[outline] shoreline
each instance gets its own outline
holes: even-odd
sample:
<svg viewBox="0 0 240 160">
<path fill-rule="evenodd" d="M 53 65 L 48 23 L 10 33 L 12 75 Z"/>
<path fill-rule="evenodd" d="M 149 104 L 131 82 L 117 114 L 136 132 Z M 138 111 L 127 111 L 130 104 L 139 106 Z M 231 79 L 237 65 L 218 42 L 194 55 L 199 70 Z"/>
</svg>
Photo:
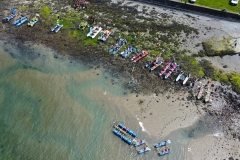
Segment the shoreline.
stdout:
<svg viewBox="0 0 240 160">
<path fill-rule="evenodd" d="M 201 101 L 197 105 L 191 90 L 187 87 L 183 88 L 180 84 L 176 85 L 174 82 L 175 74 L 167 80 L 161 80 L 155 73 L 148 73 L 146 69 L 143 66 L 144 62 L 136 64 L 129 64 L 128 60 L 123 60 L 118 57 L 105 53 L 105 50 L 96 46 L 82 46 L 72 38 L 66 38 L 68 34 L 64 31 L 59 34 L 55 34 L 53 35 L 46 32 L 46 25 L 40 23 L 33 27 L 27 30 L 30 32 L 25 32 L 26 27 L 24 25 L 22 28 L 14 29 L 12 35 L 17 37 L 18 42 L 20 48 L 25 48 L 20 44 L 26 41 L 45 45 L 63 55 L 68 55 L 71 50 L 70 57 L 80 61 L 94 68 L 102 68 L 113 75 L 118 76 L 123 76 L 127 81 L 124 86 L 127 89 L 132 93 L 129 97 L 129 102 L 121 98 L 114 100 L 116 104 L 119 101 L 123 102 L 122 106 L 133 114 L 137 116 L 143 124 L 144 128 L 155 137 L 164 137 L 170 134 L 172 131 L 189 126 L 195 122 L 200 118 L 199 112 L 203 114 L 213 114 L 214 118 L 214 109 L 207 109 L 211 112 L 202 109 L 207 107 L 208 104 L 204 105 Z M 166 113 L 161 112 L 161 108 L 157 105 L 164 103 L 163 109 L 167 112 L 167 115 L 171 115 L 163 120 L 158 117 L 164 117 Z M 155 119 L 161 120 L 161 125 L 155 122 Z M 130 72 L 133 66 L 137 69 L 133 72 Z M 61 40 L 60 44 L 54 42 L 56 40 Z M 182 95 L 178 97 L 178 95 L 172 93 L 178 93 Z M 224 94 L 218 97 L 220 98 L 224 98 Z M 160 112 L 159 116 L 153 112 Z M 192 142 L 188 145 L 193 146 L 194 142 Z M 178 106 L 178 113 L 176 110 L 176 106 Z M 195 158 L 199 156 L 196 152 Z M 100 49 L 102 53 L 97 53 Z M 178 121 L 182 121 L 180 126 Z M 78 54 L 80 49 L 82 53 Z M 88 64 L 94 62 L 94 65 Z M 228 88 L 224 91 L 227 93 Z M 59 58 L 57 54 L 55 58 Z M 169 92 L 169 88 L 173 89 Z M 8 35 L 12 33 L 5 33 Z M 94 55 L 99 54 L 98 57 Z M 176 112 L 172 114 L 175 110 Z"/>
</svg>

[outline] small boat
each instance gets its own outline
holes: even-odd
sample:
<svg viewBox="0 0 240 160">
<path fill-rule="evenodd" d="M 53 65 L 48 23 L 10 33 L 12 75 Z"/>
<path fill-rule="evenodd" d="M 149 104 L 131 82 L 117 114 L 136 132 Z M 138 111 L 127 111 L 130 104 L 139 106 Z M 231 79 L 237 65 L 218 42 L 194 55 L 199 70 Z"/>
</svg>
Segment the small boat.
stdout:
<svg viewBox="0 0 240 160">
<path fill-rule="evenodd" d="M 98 34 L 98 32 L 99 34 L 101 30 L 102 32 L 102 28 L 98 26 L 94 26 L 93 28 L 91 25 L 89 33 L 88 32 L 87 37 L 95 38 Z"/>
<path fill-rule="evenodd" d="M 50 30 L 52 32 L 58 33 L 57 32 L 64 26 L 62 25 L 57 22 Z"/>
<path fill-rule="evenodd" d="M 132 143 L 133 142 L 122 134 L 121 133 L 119 130 L 115 129 L 114 128 L 113 133 L 123 140 L 125 142 L 129 144 L 130 146 Z"/>
<path fill-rule="evenodd" d="M 139 61 L 148 55 L 148 52 L 145 50 L 141 50 L 143 51 L 139 51 L 141 52 L 139 53 L 131 59 L 133 62 L 138 62 Z"/>
<path fill-rule="evenodd" d="M 147 152 L 151 150 L 149 147 L 145 147 L 139 150 L 138 151 L 139 154 L 142 154 Z"/>
<path fill-rule="evenodd" d="M 85 30 L 84 29 L 88 26 L 88 22 L 83 20 L 79 25 L 79 29 Z"/>
<path fill-rule="evenodd" d="M 147 143 L 146 142 L 145 140 L 136 141 L 138 140 L 134 139 L 133 139 L 134 146 L 136 147 L 140 146 Z"/>
<path fill-rule="evenodd" d="M 158 61 L 158 56 L 155 56 L 157 57 L 153 59 L 148 62 L 145 66 L 145 68 L 151 67 L 155 64 L 154 63 Z"/>
<path fill-rule="evenodd" d="M 180 78 L 184 73 L 184 71 L 180 71 L 180 72 L 177 78 L 176 77 L 176 82 L 180 80 Z"/>
<path fill-rule="evenodd" d="M 192 75 L 189 73 L 185 78 L 183 82 L 183 84 L 184 86 L 190 77 Z"/>
<path fill-rule="evenodd" d="M 28 21 L 28 18 L 23 16 L 19 18 L 13 23 L 14 26 L 19 27 L 20 26 Z"/>
<path fill-rule="evenodd" d="M 175 63 L 174 65 L 170 70 L 165 76 L 165 78 L 166 80 L 177 67 L 177 64 Z"/>
<path fill-rule="evenodd" d="M 159 148 L 163 146 L 166 146 L 168 142 L 170 145 L 171 141 L 169 140 L 165 140 L 167 141 L 160 142 L 154 145 L 155 148 Z"/>
<path fill-rule="evenodd" d="M 109 49 L 109 53 L 116 54 L 127 42 L 127 40 L 123 38 L 118 38 L 115 44 Z"/>
<path fill-rule="evenodd" d="M 169 62 L 161 71 L 159 74 L 159 76 L 162 76 L 170 66 L 172 63 L 173 62 Z"/>
<path fill-rule="evenodd" d="M 150 69 L 150 71 L 152 71 L 162 64 L 164 61 L 164 59 L 160 60 L 159 60 L 153 64 L 153 65 Z"/>
<path fill-rule="evenodd" d="M 101 35 L 98 39 L 98 40 L 102 40 L 100 41 L 106 42 L 107 38 L 108 39 L 112 32 L 109 30 L 104 30 Z"/>
<path fill-rule="evenodd" d="M 125 126 L 123 124 L 119 124 L 118 127 L 122 129 L 135 138 L 137 135 L 136 133 L 129 129 Z"/>
<path fill-rule="evenodd" d="M 120 53 L 123 58 L 126 58 L 127 57 L 134 52 L 136 52 L 137 48 L 136 50 L 136 47 L 134 47 L 130 44 L 128 48 L 122 52 Z"/>
<path fill-rule="evenodd" d="M 162 150 L 159 152 L 160 157 L 161 156 L 162 156 L 170 153 L 170 149 L 168 148 L 166 148 Z"/>
<path fill-rule="evenodd" d="M 198 100 L 202 98 L 203 90 L 204 92 L 204 87 L 203 87 L 201 82 L 200 81 L 199 93 L 198 91 L 197 98 Z"/>
<path fill-rule="evenodd" d="M 28 23 L 28 26 L 33 27 L 38 21 L 38 17 L 36 15 L 35 17 L 31 19 Z"/>
<path fill-rule="evenodd" d="M 11 15 L 8 16 L 2 19 L 3 24 L 4 23 L 8 22 L 13 19 L 16 15 L 16 9 L 15 8 L 11 8 Z"/>
</svg>

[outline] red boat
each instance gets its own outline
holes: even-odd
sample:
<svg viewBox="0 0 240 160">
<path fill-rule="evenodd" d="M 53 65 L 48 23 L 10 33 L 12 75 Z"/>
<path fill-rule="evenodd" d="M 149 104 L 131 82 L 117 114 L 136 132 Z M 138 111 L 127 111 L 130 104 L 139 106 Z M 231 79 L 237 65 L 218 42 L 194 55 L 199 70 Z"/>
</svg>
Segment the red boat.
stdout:
<svg viewBox="0 0 240 160">
<path fill-rule="evenodd" d="M 142 51 L 131 59 L 133 62 L 138 62 L 139 61 L 148 55 L 148 52 L 146 50 L 142 50 Z"/>
</svg>

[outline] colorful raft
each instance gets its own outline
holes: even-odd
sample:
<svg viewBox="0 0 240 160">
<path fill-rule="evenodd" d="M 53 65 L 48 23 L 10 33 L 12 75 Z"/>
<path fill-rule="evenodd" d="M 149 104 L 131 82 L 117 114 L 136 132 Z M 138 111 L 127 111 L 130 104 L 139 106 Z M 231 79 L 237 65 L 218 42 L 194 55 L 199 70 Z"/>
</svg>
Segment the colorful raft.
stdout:
<svg viewBox="0 0 240 160">
<path fill-rule="evenodd" d="M 132 141 L 122 134 L 119 130 L 115 129 L 114 128 L 113 133 L 123 140 L 125 142 L 130 145 L 132 144 Z"/>
<path fill-rule="evenodd" d="M 139 61 L 148 55 L 148 52 L 145 50 L 141 50 L 143 51 L 139 51 L 141 52 L 139 53 L 131 59 L 133 62 L 138 62 Z"/>
<path fill-rule="evenodd" d="M 127 49 L 122 52 L 121 51 L 121 56 L 124 58 L 128 57 L 129 55 L 135 52 L 136 52 L 137 48 L 136 50 L 136 47 L 134 47 L 130 44 Z"/>
<path fill-rule="evenodd" d="M 109 30 L 104 30 L 101 35 L 98 39 L 98 40 L 102 40 L 100 41 L 106 42 L 107 38 L 108 39 L 112 32 Z"/>
<path fill-rule="evenodd" d="M 123 38 L 118 38 L 115 44 L 109 49 L 109 53 L 116 54 L 122 47 L 123 46 L 127 43 L 127 40 Z"/>
<path fill-rule="evenodd" d="M 160 142 L 154 145 L 155 148 L 159 148 L 163 146 L 166 146 L 168 142 L 170 145 L 171 141 L 169 140 L 165 140 L 167 141 Z"/>
<path fill-rule="evenodd" d="M 3 24 L 4 23 L 8 22 L 13 19 L 16 15 L 16 9 L 15 8 L 11 8 L 11 15 L 8 16 L 2 19 Z"/>
<path fill-rule="evenodd" d="M 137 135 L 136 133 L 129 129 L 125 126 L 122 124 L 118 124 L 118 127 L 122 129 L 132 136 L 133 137 L 135 138 Z"/>
<path fill-rule="evenodd" d="M 150 71 L 152 71 L 161 65 L 164 61 L 164 59 L 160 60 L 159 60 L 153 64 L 153 65 L 150 69 Z"/>
<path fill-rule="evenodd" d="M 137 141 L 136 139 L 133 139 L 133 143 L 135 147 L 142 146 L 140 145 L 146 144 L 146 141 L 144 140 Z"/>
<path fill-rule="evenodd" d="M 174 65 L 170 70 L 165 76 L 165 78 L 166 80 L 177 67 L 177 64 L 175 62 Z"/>
<path fill-rule="evenodd" d="M 35 17 L 31 19 L 28 23 L 28 26 L 32 27 L 39 21 L 37 16 L 35 16 Z"/>
<path fill-rule="evenodd" d="M 88 32 L 87 37 L 95 38 L 98 34 L 101 30 L 102 32 L 102 28 L 98 26 L 94 26 L 93 28 L 91 25 L 89 33 Z"/>
<path fill-rule="evenodd" d="M 14 26 L 19 27 L 20 26 L 28 21 L 28 18 L 23 16 L 19 18 L 13 23 Z"/>
<path fill-rule="evenodd" d="M 145 66 L 145 68 L 152 67 L 154 64 L 155 63 L 158 61 L 158 56 L 155 56 L 157 57 L 153 59 L 148 62 Z"/>
<path fill-rule="evenodd" d="M 142 149 L 138 150 L 138 153 L 141 154 L 145 153 L 151 150 L 149 147 L 143 147 Z"/>
<path fill-rule="evenodd" d="M 57 22 L 50 30 L 52 32 L 58 33 L 57 32 L 64 26 L 62 25 Z"/>
<path fill-rule="evenodd" d="M 179 75 L 178 76 L 175 81 L 176 81 L 176 82 L 180 80 L 181 77 L 184 73 L 184 71 L 180 71 Z"/>
<path fill-rule="evenodd" d="M 160 157 L 161 156 L 162 156 L 170 153 L 170 149 L 168 148 L 166 148 L 162 150 L 159 152 Z"/>
<path fill-rule="evenodd" d="M 159 76 L 162 76 L 170 66 L 171 66 L 172 62 L 169 62 L 161 71 L 159 74 Z"/>
</svg>

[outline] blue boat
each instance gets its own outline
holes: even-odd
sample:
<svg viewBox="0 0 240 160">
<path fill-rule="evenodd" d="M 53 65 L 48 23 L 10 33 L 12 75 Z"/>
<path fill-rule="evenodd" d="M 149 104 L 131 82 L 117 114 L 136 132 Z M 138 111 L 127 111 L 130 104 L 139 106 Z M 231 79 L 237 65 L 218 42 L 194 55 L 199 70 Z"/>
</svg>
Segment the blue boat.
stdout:
<svg viewBox="0 0 240 160">
<path fill-rule="evenodd" d="M 102 42 L 106 42 L 109 37 L 112 33 L 110 30 L 104 30 L 101 35 L 98 39 L 99 40 L 104 41 Z"/>
<path fill-rule="evenodd" d="M 147 143 L 146 142 L 145 140 L 136 141 L 138 140 L 134 139 L 133 139 L 134 146 L 136 147 L 140 146 Z"/>
<path fill-rule="evenodd" d="M 141 154 L 145 153 L 151 150 L 149 147 L 145 147 L 142 149 L 138 150 L 138 153 Z"/>
<path fill-rule="evenodd" d="M 23 16 L 19 18 L 13 23 L 14 26 L 19 27 L 20 26 L 28 21 L 28 18 Z"/>
<path fill-rule="evenodd" d="M 123 46 L 127 43 L 127 40 L 123 38 L 118 38 L 115 44 L 109 49 L 109 53 L 116 54 L 122 47 Z"/>
<path fill-rule="evenodd" d="M 170 140 L 166 140 L 168 141 L 165 141 L 158 143 L 154 145 L 155 148 L 159 148 L 163 146 L 166 146 L 168 142 L 170 145 L 171 141 Z"/>
<path fill-rule="evenodd" d="M 132 141 L 125 136 L 121 134 L 119 130 L 115 129 L 114 131 L 113 129 L 113 133 L 123 140 L 125 142 L 130 145 L 132 144 Z"/>
<path fill-rule="evenodd" d="M 49 30 L 52 32 L 53 32 L 57 33 L 63 26 L 64 25 L 60 25 L 58 22 Z"/>
<path fill-rule="evenodd" d="M 162 156 L 170 153 L 170 149 L 168 148 L 166 149 L 164 149 L 159 152 L 159 155 Z"/>
<path fill-rule="evenodd" d="M 124 58 L 128 57 L 129 55 L 135 52 L 136 52 L 137 48 L 136 50 L 136 47 L 134 47 L 130 44 L 128 48 L 122 52 L 121 51 L 121 56 Z"/>
<path fill-rule="evenodd" d="M 8 22 L 13 19 L 16 15 L 16 9 L 15 8 L 11 8 L 11 15 L 8 16 L 2 19 L 2 21 L 3 23 Z"/>
<path fill-rule="evenodd" d="M 123 124 L 119 124 L 118 127 L 120 127 L 122 129 L 135 138 L 137 135 L 136 133 L 129 129 L 125 126 Z"/>
</svg>

